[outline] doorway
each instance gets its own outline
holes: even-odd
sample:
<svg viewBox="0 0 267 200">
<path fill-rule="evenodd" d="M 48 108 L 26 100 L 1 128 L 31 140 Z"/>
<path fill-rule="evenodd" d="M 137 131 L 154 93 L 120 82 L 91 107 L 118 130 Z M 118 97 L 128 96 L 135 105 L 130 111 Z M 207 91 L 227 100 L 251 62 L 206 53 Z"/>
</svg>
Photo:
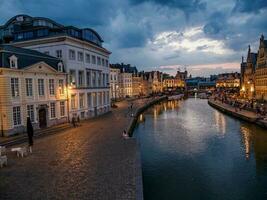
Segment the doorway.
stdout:
<svg viewBox="0 0 267 200">
<path fill-rule="evenodd" d="M 40 110 L 39 108 L 39 126 L 40 128 L 44 128 L 47 127 L 47 123 L 46 110 L 45 108 L 41 108 Z"/>
</svg>

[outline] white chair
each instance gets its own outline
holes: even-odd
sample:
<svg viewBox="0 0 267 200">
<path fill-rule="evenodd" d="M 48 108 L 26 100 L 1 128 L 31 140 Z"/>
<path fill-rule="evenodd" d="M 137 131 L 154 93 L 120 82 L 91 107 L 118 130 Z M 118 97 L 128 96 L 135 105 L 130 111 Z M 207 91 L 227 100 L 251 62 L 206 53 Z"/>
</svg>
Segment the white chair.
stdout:
<svg viewBox="0 0 267 200">
<path fill-rule="evenodd" d="M 1 169 L 5 164 L 7 167 L 7 156 L 6 155 L 4 156 L 0 156 L 0 165 Z"/>
<path fill-rule="evenodd" d="M 18 158 L 19 157 L 21 157 L 19 156 L 24 157 L 24 155 L 27 155 L 27 148 L 25 147 L 15 147 L 17 148 L 12 148 L 11 150 L 12 152 L 16 152 Z"/>
</svg>

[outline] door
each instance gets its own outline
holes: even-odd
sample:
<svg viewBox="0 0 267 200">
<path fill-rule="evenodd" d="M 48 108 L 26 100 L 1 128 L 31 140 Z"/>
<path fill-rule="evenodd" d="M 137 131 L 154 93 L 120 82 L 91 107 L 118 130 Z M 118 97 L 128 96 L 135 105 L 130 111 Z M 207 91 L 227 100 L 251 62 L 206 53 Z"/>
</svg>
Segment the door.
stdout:
<svg viewBox="0 0 267 200">
<path fill-rule="evenodd" d="M 41 108 L 39 111 L 39 127 L 41 128 L 45 128 L 47 125 L 46 113 L 46 109 L 45 108 Z"/>
</svg>

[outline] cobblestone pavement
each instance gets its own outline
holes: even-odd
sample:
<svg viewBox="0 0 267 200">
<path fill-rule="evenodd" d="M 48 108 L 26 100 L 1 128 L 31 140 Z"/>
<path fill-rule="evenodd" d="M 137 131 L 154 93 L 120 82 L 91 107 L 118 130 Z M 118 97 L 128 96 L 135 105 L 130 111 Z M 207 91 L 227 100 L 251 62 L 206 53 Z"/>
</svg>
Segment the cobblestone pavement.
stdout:
<svg viewBox="0 0 267 200">
<path fill-rule="evenodd" d="M 8 155 L 9 162 L 7 167 L 0 169 L 0 199 L 14 199 L 18 200 L 25 199 L 67 199 L 109 199 L 113 200 L 120 199 L 136 199 L 136 177 L 140 171 L 136 164 L 139 152 L 136 140 L 132 138 L 127 140 L 122 138 L 122 132 L 130 121 L 130 116 L 126 117 L 128 110 L 129 103 L 121 102 L 118 108 L 112 112 L 95 119 L 86 121 L 79 127 L 71 129 L 61 133 L 36 140 L 34 146 L 34 153 L 25 158 L 17 158 L 13 153 L 9 152 Z M 144 101 L 139 100 L 134 103 L 134 109 L 144 104 Z"/>
</svg>

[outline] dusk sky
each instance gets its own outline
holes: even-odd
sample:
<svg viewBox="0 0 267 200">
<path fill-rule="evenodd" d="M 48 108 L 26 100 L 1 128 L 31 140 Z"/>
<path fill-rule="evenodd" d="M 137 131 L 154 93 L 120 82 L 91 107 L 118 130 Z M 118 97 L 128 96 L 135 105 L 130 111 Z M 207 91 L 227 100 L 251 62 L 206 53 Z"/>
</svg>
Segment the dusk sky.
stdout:
<svg viewBox="0 0 267 200">
<path fill-rule="evenodd" d="M 178 67 L 183 70 L 186 66 L 188 71 L 194 75 L 206 75 L 222 72 L 239 71 L 239 68 L 242 54 L 246 57 L 247 47 L 250 43 L 253 51 L 257 51 L 261 34 L 267 35 L 267 0 L 73 0 L 69 1 L 65 0 L 0 0 L 0 23 L 3 24 L 9 19 L 15 15 L 20 14 L 25 14 L 36 17 L 48 17 L 62 24 L 76 26 L 80 28 L 89 27 L 94 29 L 101 35 L 104 40 L 104 47 L 112 52 L 110 61 L 113 63 L 120 62 L 129 63 L 137 66 L 139 70 L 149 70 L 156 69 L 170 73 L 174 73 Z"/>
</svg>

